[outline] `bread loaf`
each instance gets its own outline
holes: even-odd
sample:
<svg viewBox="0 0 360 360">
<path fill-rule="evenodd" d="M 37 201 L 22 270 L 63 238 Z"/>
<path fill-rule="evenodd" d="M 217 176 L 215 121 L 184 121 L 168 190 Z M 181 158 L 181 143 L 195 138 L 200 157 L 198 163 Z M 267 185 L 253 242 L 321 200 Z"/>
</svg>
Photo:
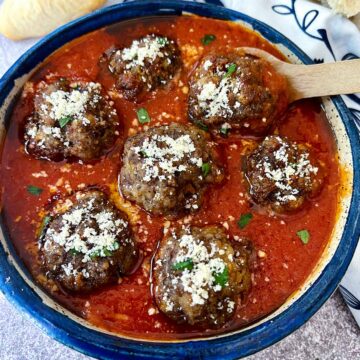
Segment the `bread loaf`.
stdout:
<svg viewBox="0 0 360 360">
<path fill-rule="evenodd" d="M 0 8 L 0 33 L 9 38 L 14 40 L 18 40 L 26 38 L 42 36 L 71 20 L 75 19 L 98 8 L 105 3 L 105 0 L 14 0 L 5 0 Z"/>
<path fill-rule="evenodd" d="M 321 2 L 325 4 L 327 3 L 333 10 L 344 15 L 348 17 L 351 17 L 357 15 L 360 11 L 360 0 L 322 0 Z"/>
</svg>

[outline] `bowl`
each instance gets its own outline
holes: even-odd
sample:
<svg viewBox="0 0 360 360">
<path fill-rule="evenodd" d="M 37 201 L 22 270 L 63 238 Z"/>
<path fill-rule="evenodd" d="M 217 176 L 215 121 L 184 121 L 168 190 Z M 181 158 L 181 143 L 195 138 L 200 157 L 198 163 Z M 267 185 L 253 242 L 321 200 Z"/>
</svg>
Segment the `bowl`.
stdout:
<svg viewBox="0 0 360 360">
<path fill-rule="evenodd" d="M 360 152 L 360 144 L 357 130 L 341 97 L 323 98 L 323 106 L 336 139 L 341 167 L 347 168 L 347 175 L 342 184 L 343 192 L 339 214 L 332 237 L 319 262 L 301 288 L 288 299 L 280 308 L 263 319 L 243 329 L 210 338 L 161 342 L 136 340 L 120 336 L 116 336 L 94 327 L 57 304 L 34 283 L 29 272 L 18 256 L 10 240 L 2 218 L 0 236 L 0 288 L 7 298 L 22 311 L 32 316 L 46 333 L 66 345 L 88 355 L 104 359 L 123 358 L 182 359 L 186 358 L 233 359 L 249 355 L 277 342 L 301 326 L 314 314 L 336 289 L 350 262 L 356 247 L 360 230 L 359 214 L 360 194 L 359 190 L 360 182 L 359 163 L 356 159 L 356 152 Z M 8 71 L 0 81 L 0 132 L 3 137 L 12 106 L 22 86 L 39 63 L 64 44 L 86 33 L 114 23 L 144 16 L 192 14 L 237 22 L 255 31 L 272 43 L 289 58 L 290 62 L 310 64 L 311 60 L 297 46 L 274 29 L 259 21 L 238 12 L 210 5 L 179 1 L 143 1 L 120 4 L 102 9 L 65 25 L 44 38 L 24 54 Z"/>
</svg>

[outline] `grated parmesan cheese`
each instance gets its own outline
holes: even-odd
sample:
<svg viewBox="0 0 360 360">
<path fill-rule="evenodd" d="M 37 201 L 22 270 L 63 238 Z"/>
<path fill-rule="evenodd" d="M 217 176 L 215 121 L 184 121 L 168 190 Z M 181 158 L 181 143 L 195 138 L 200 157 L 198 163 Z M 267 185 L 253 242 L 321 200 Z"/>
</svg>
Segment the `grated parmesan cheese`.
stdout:
<svg viewBox="0 0 360 360">
<path fill-rule="evenodd" d="M 229 94 L 238 94 L 240 91 L 241 83 L 237 77 L 229 77 L 225 76 L 226 72 L 217 69 L 214 75 L 218 77 L 221 80 L 215 83 L 211 81 L 205 83 L 201 86 L 200 91 L 197 97 L 199 103 L 199 107 L 204 111 L 206 118 L 210 117 L 220 115 L 226 118 L 232 117 L 233 113 L 232 106 L 229 103 Z M 206 60 L 203 65 L 203 68 L 207 71 L 212 64 L 210 60 Z M 238 101 L 233 107 L 237 109 L 241 105 Z M 230 67 L 230 64 L 226 65 Z"/>
<path fill-rule="evenodd" d="M 290 161 L 288 152 L 291 146 L 295 151 L 299 150 L 296 144 L 290 144 L 283 140 L 281 137 L 275 136 L 275 140 L 280 144 L 279 148 L 271 154 L 276 161 L 271 161 L 269 156 L 266 156 L 256 165 L 257 169 L 264 171 L 265 177 L 272 181 L 273 181 L 277 189 L 274 194 L 277 201 L 281 203 L 285 203 L 291 201 L 295 201 L 300 194 L 300 190 L 293 184 L 295 178 L 300 178 L 304 179 L 305 184 L 311 184 L 311 174 L 317 174 L 318 168 L 311 165 L 308 152 L 302 152 L 296 160 Z M 268 136 L 265 141 L 269 140 Z"/>
<path fill-rule="evenodd" d="M 90 122 L 85 115 L 86 110 L 89 103 L 94 106 L 99 102 L 101 85 L 98 83 L 90 82 L 86 84 L 84 89 L 73 88 L 69 91 L 59 90 L 54 91 L 49 94 L 44 96 L 45 103 L 41 105 L 42 111 L 51 118 L 58 121 L 61 119 L 68 117 L 80 119 L 82 120 L 84 125 L 89 124 Z"/>
<path fill-rule="evenodd" d="M 49 138 L 53 138 L 57 143 L 61 143 L 65 146 L 69 146 L 69 143 L 66 139 L 66 135 L 62 128 L 61 122 L 65 119 L 78 120 L 83 126 L 87 126 L 91 123 L 89 119 L 97 121 L 102 121 L 103 117 L 102 113 L 88 115 L 89 107 L 95 108 L 101 99 L 101 87 L 100 83 L 90 82 L 88 83 L 79 85 L 75 83 L 70 84 L 70 91 L 65 91 L 59 89 L 43 95 L 43 102 L 40 106 L 39 112 L 40 120 L 37 124 L 26 129 L 26 134 L 30 139 L 35 140 L 39 147 L 45 148 L 45 137 L 48 142 Z M 55 123 L 49 124 L 48 118 L 52 119 Z M 115 108 L 110 111 L 115 114 Z"/>
<path fill-rule="evenodd" d="M 191 270 L 187 269 L 182 271 L 172 279 L 172 284 L 175 285 L 181 283 L 183 291 L 191 295 L 191 306 L 200 305 L 204 305 L 209 297 L 209 290 L 216 292 L 222 291 L 222 286 L 215 283 L 215 274 L 219 274 L 223 273 L 226 267 L 226 264 L 220 256 L 224 250 L 219 248 L 215 243 L 211 243 L 211 248 L 210 252 L 203 242 L 189 233 L 185 233 L 177 240 L 181 249 L 173 261 L 174 264 L 183 262 L 189 259 L 192 260 L 193 266 Z M 172 303 L 167 301 L 166 290 L 164 300 L 167 305 L 167 310 L 171 311 L 173 307 Z M 227 282 L 224 286 L 228 286 Z"/>
<path fill-rule="evenodd" d="M 117 218 L 114 212 L 110 210 L 103 210 L 97 213 L 93 206 L 95 199 L 91 198 L 84 207 L 74 207 L 69 209 L 68 212 L 62 215 L 62 227 L 57 231 L 51 227 L 47 229 L 45 235 L 46 240 L 44 244 L 45 249 L 50 249 L 52 240 L 62 246 L 66 252 L 73 251 L 82 254 L 82 262 L 89 262 L 93 256 L 97 256 L 104 257 L 108 256 L 108 252 L 114 251 L 118 249 L 120 245 L 117 241 L 119 235 L 129 224 L 122 219 Z M 94 221 L 94 225 L 86 227 L 82 233 L 82 238 L 79 233 L 73 230 L 85 223 L 86 224 L 92 224 Z M 62 268 L 67 275 L 73 270 L 70 267 L 71 263 Z M 131 241 L 129 238 L 127 241 Z"/>
<path fill-rule="evenodd" d="M 140 66 L 146 70 L 146 67 L 152 64 L 159 58 L 166 58 L 167 63 L 171 65 L 171 60 L 168 53 L 165 48 L 170 42 L 173 43 L 173 41 L 165 37 L 161 37 L 150 35 L 139 40 L 134 40 L 131 44 L 131 46 L 120 50 L 117 50 L 116 55 L 120 57 L 120 59 L 126 62 L 125 68 L 127 72 L 132 70 L 132 69 Z M 147 76 L 142 76 L 141 80 L 145 83 L 147 82 Z M 148 87 L 151 88 L 151 84 L 148 84 Z M 163 80 L 162 82 L 167 83 Z"/>
<path fill-rule="evenodd" d="M 203 162 L 202 158 L 194 157 L 193 154 L 196 150 L 194 142 L 188 134 L 182 135 L 175 139 L 167 135 L 161 135 L 154 134 L 150 138 L 146 138 L 141 146 L 137 146 L 132 149 L 142 158 L 143 165 L 142 166 L 145 171 L 144 181 L 149 182 L 154 179 L 164 180 L 173 178 L 176 172 L 184 172 L 188 170 L 187 162 L 201 168 Z"/>
</svg>

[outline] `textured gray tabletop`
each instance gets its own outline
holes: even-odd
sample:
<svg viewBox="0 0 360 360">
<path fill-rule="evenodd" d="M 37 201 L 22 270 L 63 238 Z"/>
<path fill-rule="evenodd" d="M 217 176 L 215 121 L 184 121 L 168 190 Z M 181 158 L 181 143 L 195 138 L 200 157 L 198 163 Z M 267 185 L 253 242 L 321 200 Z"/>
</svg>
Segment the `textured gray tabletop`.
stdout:
<svg viewBox="0 0 360 360">
<path fill-rule="evenodd" d="M 249 360 L 302 360 L 306 359 L 333 360 L 360 360 L 360 331 L 339 293 L 335 293 L 313 318 L 300 329 L 285 339 L 271 347 L 249 358 Z M 40 331 L 33 322 L 24 315 L 20 313 L 0 295 L 0 360 L 41 360 L 45 359 L 58 360 L 91 359 L 88 357 L 80 354 L 58 343 Z"/>
</svg>

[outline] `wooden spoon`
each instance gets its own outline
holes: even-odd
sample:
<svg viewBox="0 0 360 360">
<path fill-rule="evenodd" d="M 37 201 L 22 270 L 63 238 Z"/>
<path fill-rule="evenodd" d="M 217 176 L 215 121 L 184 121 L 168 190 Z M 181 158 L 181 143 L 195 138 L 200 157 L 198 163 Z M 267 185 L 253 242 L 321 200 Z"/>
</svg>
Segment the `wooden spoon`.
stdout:
<svg viewBox="0 0 360 360">
<path fill-rule="evenodd" d="M 276 71 L 286 77 L 288 81 L 289 91 L 289 102 L 304 98 L 317 97 L 344 94 L 350 94 L 360 92 L 360 59 L 349 60 L 330 63 L 307 65 L 300 65 L 292 64 L 282 61 L 265 51 L 256 48 L 242 47 L 240 49 L 246 53 L 258 57 L 263 58 L 272 64 Z"/>
</svg>

